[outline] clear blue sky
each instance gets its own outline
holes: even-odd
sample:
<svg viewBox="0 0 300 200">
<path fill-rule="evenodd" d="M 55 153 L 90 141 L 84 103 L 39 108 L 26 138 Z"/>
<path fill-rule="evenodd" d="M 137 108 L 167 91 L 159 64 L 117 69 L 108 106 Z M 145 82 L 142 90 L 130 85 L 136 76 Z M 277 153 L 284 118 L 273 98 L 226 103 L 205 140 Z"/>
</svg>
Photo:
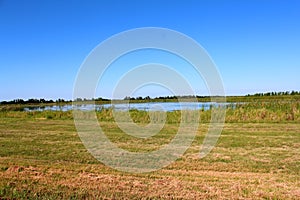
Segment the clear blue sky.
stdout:
<svg viewBox="0 0 300 200">
<path fill-rule="evenodd" d="M 81 64 L 90 51 L 101 42 L 111 36 L 125 30 L 141 27 L 163 27 L 179 31 L 193 38 L 205 48 L 216 64 L 222 76 L 227 95 L 244 95 L 250 93 L 273 91 L 300 90 L 300 1 L 294 0 L 186 0 L 174 1 L 162 0 L 107 0 L 103 1 L 49 0 L 0 0 L 0 100 L 9 100 L 20 98 L 71 99 L 75 78 Z M 100 94 L 109 98 L 109 90 Z M 155 90 L 150 95 L 155 96 Z"/>
</svg>

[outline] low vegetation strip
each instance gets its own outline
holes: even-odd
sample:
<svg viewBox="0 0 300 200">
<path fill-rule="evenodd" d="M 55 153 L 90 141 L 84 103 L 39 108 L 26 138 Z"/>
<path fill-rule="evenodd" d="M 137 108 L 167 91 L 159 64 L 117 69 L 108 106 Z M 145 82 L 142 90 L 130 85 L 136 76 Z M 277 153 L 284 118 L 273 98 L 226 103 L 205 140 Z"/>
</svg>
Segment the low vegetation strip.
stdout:
<svg viewBox="0 0 300 200">
<path fill-rule="evenodd" d="M 227 105 L 226 114 L 226 122 L 230 123 L 239 122 L 272 122 L 276 123 L 281 122 L 300 122 L 300 101 L 295 100 L 291 101 L 284 101 L 260 102 L 262 101 L 243 103 L 231 104 Z M 26 118 L 49 119 L 73 119 L 72 111 L 34 111 L 22 112 L 22 108 L 15 105 L 10 106 L 4 106 L 0 107 L 0 117 L 13 118 Z M 147 111 L 134 110 L 130 110 L 130 114 L 134 121 L 138 123 L 149 123 L 150 118 Z M 107 121 L 111 122 L 114 121 L 113 112 L 112 108 L 104 109 L 96 112 L 97 116 L 100 121 Z M 200 110 L 190 110 L 189 112 L 192 117 L 194 112 L 200 112 L 201 122 L 209 123 L 211 116 L 211 109 L 207 110 L 202 109 Z M 180 122 L 181 113 L 182 112 L 178 111 L 167 112 L 167 123 L 176 123 Z M 159 115 L 159 111 L 155 112 Z"/>
</svg>

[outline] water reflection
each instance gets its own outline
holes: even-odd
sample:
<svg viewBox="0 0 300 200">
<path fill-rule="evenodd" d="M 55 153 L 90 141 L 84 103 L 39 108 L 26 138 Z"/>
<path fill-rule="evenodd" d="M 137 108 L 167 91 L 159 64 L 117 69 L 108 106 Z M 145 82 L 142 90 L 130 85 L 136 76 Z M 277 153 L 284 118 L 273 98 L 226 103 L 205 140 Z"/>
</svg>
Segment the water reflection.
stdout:
<svg viewBox="0 0 300 200">
<path fill-rule="evenodd" d="M 213 107 L 227 106 L 231 106 L 231 107 L 235 105 L 234 103 L 226 103 L 202 102 L 152 102 L 148 103 L 141 103 L 119 104 L 103 104 L 99 105 L 89 104 L 82 104 L 74 106 L 72 105 L 61 105 L 45 106 L 27 107 L 23 109 L 26 111 L 48 111 L 46 110 L 55 111 L 69 111 L 74 109 L 78 110 L 91 111 L 93 110 L 100 111 L 103 109 L 113 108 L 113 109 L 121 111 L 126 111 L 132 109 L 148 111 L 164 111 L 187 110 L 208 110 L 212 108 Z"/>
</svg>

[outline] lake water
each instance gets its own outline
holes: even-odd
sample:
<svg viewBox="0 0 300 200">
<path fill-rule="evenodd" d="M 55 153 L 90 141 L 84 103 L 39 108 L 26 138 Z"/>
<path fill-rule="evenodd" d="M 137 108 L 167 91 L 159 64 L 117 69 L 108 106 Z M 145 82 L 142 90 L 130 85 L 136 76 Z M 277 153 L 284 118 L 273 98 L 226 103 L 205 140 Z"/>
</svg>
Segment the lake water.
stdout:
<svg viewBox="0 0 300 200">
<path fill-rule="evenodd" d="M 202 110 L 200 109 L 207 110 L 213 107 L 233 105 L 236 105 L 233 103 L 224 103 L 220 104 L 212 102 L 151 102 L 149 103 L 142 103 L 120 104 L 103 104 L 99 105 L 87 104 L 75 105 L 77 106 L 70 105 L 66 105 L 60 106 L 56 105 L 52 106 L 46 106 L 40 107 L 42 106 L 32 107 L 27 107 L 23 110 L 28 111 L 43 111 L 47 110 L 56 111 L 67 111 L 75 109 L 79 110 L 83 110 L 90 111 L 95 110 L 100 111 L 100 110 L 113 107 L 116 110 L 124 111 L 128 110 L 133 109 L 148 111 L 164 111 L 187 110 Z"/>
</svg>

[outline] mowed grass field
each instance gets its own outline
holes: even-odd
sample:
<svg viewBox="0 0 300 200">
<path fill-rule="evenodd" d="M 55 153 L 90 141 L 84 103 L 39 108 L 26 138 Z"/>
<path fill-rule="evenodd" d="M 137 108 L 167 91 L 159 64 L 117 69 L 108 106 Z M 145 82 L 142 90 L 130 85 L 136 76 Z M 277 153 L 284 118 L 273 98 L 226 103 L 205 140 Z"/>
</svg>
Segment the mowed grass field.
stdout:
<svg viewBox="0 0 300 200">
<path fill-rule="evenodd" d="M 297 107 L 293 111 L 293 121 L 288 117 L 290 113 L 283 113 L 283 121 L 271 119 L 272 115 L 265 109 L 253 112 L 255 116 L 264 113 L 263 118 L 271 117 L 265 121 L 256 116 L 246 122 L 235 120 L 230 111 L 223 131 L 214 150 L 203 159 L 199 159 L 199 151 L 209 125 L 205 120 L 201 122 L 195 139 L 193 143 L 183 156 L 167 167 L 151 173 L 135 174 L 122 172 L 109 168 L 92 157 L 84 147 L 78 135 L 72 118 L 64 117 L 57 117 L 57 113 L 51 117 L 47 117 L 50 113 L 44 118 L 41 112 L 35 115 L 18 112 L 5 113 L 0 116 L 0 199 L 159 199 L 300 199 L 300 134 L 299 111 Z M 137 139 L 123 133 L 113 121 L 103 120 L 101 126 L 111 140 L 119 146 L 130 151 L 150 151 L 168 143 L 172 139 L 178 128 L 178 122 L 167 123 L 159 134 L 149 139 Z M 245 109 L 234 111 L 239 115 L 250 118 Z"/>
</svg>

